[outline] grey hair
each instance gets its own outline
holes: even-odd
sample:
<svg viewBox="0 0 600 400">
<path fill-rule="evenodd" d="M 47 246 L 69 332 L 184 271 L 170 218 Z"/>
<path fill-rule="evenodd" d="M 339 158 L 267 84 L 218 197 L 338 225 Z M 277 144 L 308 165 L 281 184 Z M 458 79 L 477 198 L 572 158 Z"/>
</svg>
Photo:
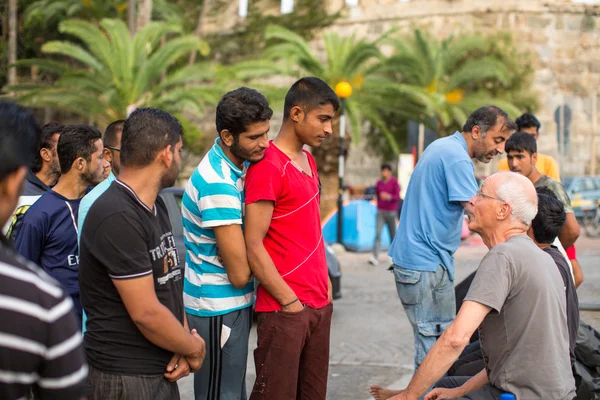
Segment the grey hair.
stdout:
<svg viewBox="0 0 600 400">
<path fill-rule="evenodd" d="M 523 189 L 523 185 L 516 176 L 512 176 L 512 174 L 507 174 L 506 178 L 497 183 L 495 189 L 497 195 L 511 206 L 512 214 L 513 218 L 526 225 L 529 226 L 532 220 L 537 216 L 538 202 L 537 196 L 533 196 L 530 200 Z"/>
<path fill-rule="evenodd" d="M 480 107 L 471 114 L 464 125 L 462 131 L 465 132 L 471 132 L 474 126 L 479 126 L 482 134 L 481 137 L 485 138 L 489 129 L 495 126 L 498 122 L 498 116 L 504 119 L 506 128 L 513 133 L 517 128 L 515 123 L 511 121 L 507 113 L 497 106 L 490 105 L 488 106 Z"/>
</svg>

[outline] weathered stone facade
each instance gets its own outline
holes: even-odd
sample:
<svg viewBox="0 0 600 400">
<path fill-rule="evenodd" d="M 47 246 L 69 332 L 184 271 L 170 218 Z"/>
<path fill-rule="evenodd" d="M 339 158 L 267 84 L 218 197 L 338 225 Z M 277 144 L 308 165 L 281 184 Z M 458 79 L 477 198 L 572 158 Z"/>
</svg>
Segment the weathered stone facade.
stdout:
<svg viewBox="0 0 600 400">
<path fill-rule="evenodd" d="M 358 0 L 358 6 L 350 8 L 344 5 L 344 0 L 327 0 L 331 11 L 343 10 L 343 17 L 328 29 L 337 31 L 342 35 L 355 33 L 358 37 L 374 38 L 392 27 L 397 27 L 408 34 L 416 26 L 441 38 L 462 32 L 468 33 L 473 32 L 489 33 L 501 30 L 511 31 L 522 45 L 533 51 L 536 72 L 534 85 L 540 100 L 540 109 L 536 114 L 542 123 L 542 132 L 538 142 L 540 151 L 555 156 L 560 162 L 563 175 L 579 175 L 589 173 L 592 153 L 592 96 L 600 94 L 600 4 L 581 4 L 563 0 Z M 347 183 L 352 184 L 370 184 L 379 176 L 379 159 L 361 151 L 360 147 L 352 152 L 347 164 Z M 554 113 L 558 106 L 564 103 L 572 109 L 571 136 L 569 154 L 558 157 L 557 125 L 554 121 Z M 493 165 L 479 172 L 488 174 L 496 169 Z M 366 171 L 374 171 L 370 177 Z"/>
</svg>

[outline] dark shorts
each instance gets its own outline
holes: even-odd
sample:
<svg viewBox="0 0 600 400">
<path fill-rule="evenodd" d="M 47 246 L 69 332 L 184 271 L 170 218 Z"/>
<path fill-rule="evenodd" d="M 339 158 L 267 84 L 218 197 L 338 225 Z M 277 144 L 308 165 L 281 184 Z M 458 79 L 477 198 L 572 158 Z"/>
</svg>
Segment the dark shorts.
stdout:
<svg viewBox="0 0 600 400">
<path fill-rule="evenodd" d="M 87 394 L 89 400 L 105 400 L 109 399 L 114 400 L 179 400 L 180 398 L 177 382 L 172 383 L 165 379 L 163 375 L 122 375 L 103 372 L 94 368 L 90 364 L 87 380 Z"/>
</svg>

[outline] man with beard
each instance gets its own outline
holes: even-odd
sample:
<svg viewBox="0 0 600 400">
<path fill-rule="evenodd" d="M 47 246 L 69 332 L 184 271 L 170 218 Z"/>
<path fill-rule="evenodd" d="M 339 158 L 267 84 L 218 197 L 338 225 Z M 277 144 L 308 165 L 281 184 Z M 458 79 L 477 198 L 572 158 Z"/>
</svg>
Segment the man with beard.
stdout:
<svg viewBox="0 0 600 400">
<path fill-rule="evenodd" d="M 393 261 L 393 270 L 399 297 L 413 328 L 415 341 L 414 367 L 416 371 L 431 347 L 455 317 L 454 268 L 453 254 L 457 250 L 460 240 L 464 207 L 477 191 L 472 158 L 487 164 L 504 150 L 504 144 L 516 127 L 504 111 L 495 106 L 484 106 L 473 112 L 464 125 L 462 132 L 434 141 L 423 153 L 412 175 L 404 201 L 399 228 L 389 251 Z"/>
<path fill-rule="evenodd" d="M 42 127 L 42 139 L 26 178 L 23 192 L 19 198 L 17 208 L 3 230 L 7 237 L 15 238 L 23 218 L 26 212 L 50 187 L 55 185 L 60 175 L 60 166 L 58 158 L 57 147 L 58 140 L 64 126 L 56 123 L 48 123 Z"/>
<path fill-rule="evenodd" d="M 79 259 L 77 215 L 80 201 L 90 186 L 101 182 L 103 171 L 107 164 L 103 154 L 101 134 L 96 128 L 86 125 L 67 125 L 59 138 L 57 150 L 62 174 L 57 184 L 32 205 L 25 216 L 15 241 L 15 248 L 22 255 L 41 267 L 58 281 L 72 298 L 77 312 L 82 317 L 78 279 Z"/>
<path fill-rule="evenodd" d="M 248 263 L 243 233 L 244 175 L 248 164 L 261 161 L 268 146 L 268 134 L 272 112 L 265 97 L 254 89 L 241 87 L 224 95 L 217 106 L 216 115 L 216 127 L 219 136 L 188 181 L 182 203 L 183 222 L 186 251 L 186 279 L 184 285 L 184 305 L 190 327 L 196 329 L 207 342 L 207 361 L 194 376 L 194 392 L 196 400 L 246 400 L 245 378 L 249 336 L 252 320 L 252 305 L 254 301 L 254 283 Z"/>
<path fill-rule="evenodd" d="M 178 120 L 166 112 L 150 108 L 139 108 L 130 115 L 124 125 L 121 143 L 121 165 L 119 177 L 89 210 L 81 237 L 81 258 L 80 279 L 82 302 L 88 317 L 84 344 L 90 371 L 88 378 L 88 398 L 93 399 L 152 399 L 163 400 L 180 399 L 176 380 L 199 368 L 204 358 L 204 342 L 195 331 L 189 331 L 183 307 L 182 291 L 183 275 L 166 207 L 158 195 L 161 189 L 174 185 L 179 171 L 183 130 Z"/>
</svg>

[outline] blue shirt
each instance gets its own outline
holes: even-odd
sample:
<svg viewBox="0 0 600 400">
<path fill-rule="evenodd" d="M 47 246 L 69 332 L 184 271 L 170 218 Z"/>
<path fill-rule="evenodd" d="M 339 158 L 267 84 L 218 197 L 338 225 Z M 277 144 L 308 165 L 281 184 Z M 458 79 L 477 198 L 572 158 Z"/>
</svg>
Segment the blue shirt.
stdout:
<svg viewBox="0 0 600 400">
<path fill-rule="evenodd" d="M 79 206 L 78 219 L 78 225 L 79 229 L 78 238 L 78 243 L 80 242 L 81 232 L 84 222 L 89 210 L 94 203 L 110 186 L 112 182 L 117 179 L 111 171 L 109 175 L 106 179 L 96 186 L 82 198 Z"/>
<path fill-rule="evenodd" d="M 85 219 L 90 209 L 94 203 L 110 186 L 116 179 L 114 175 L 111 170 L 110 175 L 106 179 L 96 186 L 84 196 L 81 200 L 79 205 L 78 220 L 78 237 L 77 235 L 78 246 L 80 243 L 81 233 Z M 86 322 L 87 318 L 84 310 L 82 310 L 83 318 L 82 333 L 85 333 L 86 329 Z"/>
<path fill-rule="evenodd" d="M 81 317 L 81 308 L 78 277 L 79 267 L 79 252 L 77 238 L 77 218 L 80 199 L 70 200 L 50 189 L 36 201 L 25 214 L 19 233 L 15 239 L 15 249 L 23 256 L 41 267 L 60 283 L 73 300 L 75 309 Z"/>
<path fill-rule="evenodd" d="M 466 142 L 461 132 L 456 132 L 454 135 L 434 141 L 423 153 L 410 179 L 402 209 L 399 227 L 388 254 L 392 257 L 393 263 L 404 268 L 419 271 L 434 271 L 441 265 L 448 271 L 450 279 L 454 280 L 454 264 L 453 255 L 458 248 L 460 241 L 464 210 L 460 202 L 467 202 L 476 194 L 478 187 L 474 173 L 474 165 L 469 155 Z"/>
<path fill-rule="evenodd" d="M 202 317 L 220 315 L 251 306 L 254 301 L 254 282 L 250 281 L 243 289 L 237 289 L 230 283 L 225 269 L 219 260 L 216 239 L 213 228 L 228 225 L 242 225 L 244 196 L 243 171 L 230 161 L 218 144 L 221 139 L 217 138 L 213 146 L 194 171 L 187 183 L 182 201 L 182 209 L 184 236 L 184 242 L 186 249 L 186 262 L 184 286 L 184 302 L 186 313 Z"/>
</svg>

